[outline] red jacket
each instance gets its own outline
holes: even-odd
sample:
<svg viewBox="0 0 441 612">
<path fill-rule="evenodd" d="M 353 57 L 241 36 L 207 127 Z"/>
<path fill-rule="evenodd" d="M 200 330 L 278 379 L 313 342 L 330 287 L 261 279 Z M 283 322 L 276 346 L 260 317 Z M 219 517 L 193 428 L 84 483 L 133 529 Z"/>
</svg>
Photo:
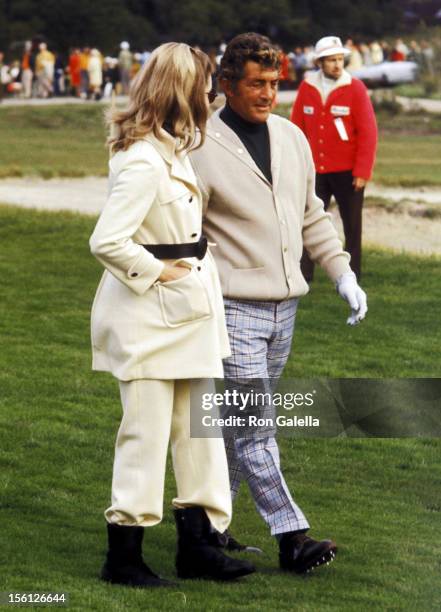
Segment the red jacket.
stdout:
<svg viewBox="0 0 441 612">
<path fill-rule="evenodd" d="M 321 174 L 351 170 L 354 177 L 370 180 L 375 159 L 377 139 L 377 127 L 373 108 L 366 88 L 362 82 L 344 72 L 336 88 L 329 93 L 324 105 L 321 93 L 321 77 L 319 72 L 313 74 L 301 84 L 291 112 L 291 121 L 300 127 L 305 134 L 311 147 L 317 173 Z"/>
</svg>

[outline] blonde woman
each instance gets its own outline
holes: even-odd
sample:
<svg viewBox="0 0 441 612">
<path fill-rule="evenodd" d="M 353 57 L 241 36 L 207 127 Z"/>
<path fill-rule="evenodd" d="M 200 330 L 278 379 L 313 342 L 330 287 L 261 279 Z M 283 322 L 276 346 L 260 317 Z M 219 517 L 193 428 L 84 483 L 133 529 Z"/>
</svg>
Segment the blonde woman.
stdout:
<svg viewBox="0 0 441 612">
<path fill-rule="evenodd" d="M 143 529 L 161 522 L 167 449 L 170 439 L 177 491 L 173 504 L 178 533 L 177 574 L 183 578 L 232 579 L 255 571 L 249 563 L 229 558 L 207 542 L 211 529 L 225 531 L 231 519 L 231 501 L 224 445 L 221 438 L 190 438 L 190 397 L 213 390 L 210 378 L 223 376 L 222 358 L 229 354 L 220 287 L 215 266 L 201 231 L 201 196 L 187 153 L 195 144 L 197 130 L 204 138 L 211 88 L 210 65 L 207 55 L 184 44 L 168 43 L 156 49 L 134 80 L 127 110 L 112 113 L 112 125 L 109 197 L 90 240 L 91 251 L 106 268 L 98 288 L 92 311 L 93 369 L 112 372 L 119 382 L 123 415 L 116 442 L 111 505 L 106 511 L 109 547 L 101 578 L 110 582 L 141 587 L 170 585 L 154 573 L 142 560 Z"/>
</svg>

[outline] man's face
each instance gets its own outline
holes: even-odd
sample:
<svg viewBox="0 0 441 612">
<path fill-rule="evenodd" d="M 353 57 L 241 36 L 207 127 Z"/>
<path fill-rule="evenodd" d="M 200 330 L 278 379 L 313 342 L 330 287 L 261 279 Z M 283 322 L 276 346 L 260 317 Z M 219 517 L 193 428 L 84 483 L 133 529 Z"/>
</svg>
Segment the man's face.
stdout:
<svg viewBox="0 0 441 612">
<path fill-rule="evenodd" d="M 279 78 L 279 72 L 277 69 L 265 67 L 254 61 L 247 61 L 244 67 L 244 77 L 238 81 L 234 88 L 229 81 L 224 81 L 223 85 L 230 107 L 245 120 L 254 123 L 264 123 L 268 118 L 276 95 Z"/>
<path fill-rule="evenodd" d="M 323 72 L 326 77 L 332 79 L 337 80 L 342 74 L 344 66 L 344 54 L 336 54 L 321 58 L 320 63 L 321 68 Z"/>
</svg>

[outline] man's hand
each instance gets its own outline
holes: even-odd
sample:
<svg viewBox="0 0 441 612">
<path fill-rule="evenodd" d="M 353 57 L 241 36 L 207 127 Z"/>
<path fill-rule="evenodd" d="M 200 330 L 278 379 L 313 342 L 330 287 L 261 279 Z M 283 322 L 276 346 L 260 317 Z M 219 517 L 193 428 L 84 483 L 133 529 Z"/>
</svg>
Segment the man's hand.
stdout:
<svg viewBox="0 0 441 612">
<path fill-rule="evenodd" d="M 352 271 L 341 275 L 337 280 L 336 285 L 337 291 L 342 298 L 347 301 L 351 309 L 351 315 L 347 320 L 347 324 L 352 325 L 358 324 L 365 316 L 368 309 L 367 306 L 367 297 L 365 293 L 358 284 L 355 274 Z"/>
<path fill-rule="evenodd" d="M 368 181 L 360 177 L 353 177 L 353 181 L 352 183 L 355 191 L 359 191 L 363 189 L 366 185 Z"/>
<path fill-rule="evenodd" d="M 163 260 L 165 265 L 161 274 L 157 279 L 161 282 L 167 282 L 179 279 L 189 274 L 191 269 L 187 263 L 187 266 L 184 262 L 174 263 L 173 264 L 173 260 Z"/>
</svg>

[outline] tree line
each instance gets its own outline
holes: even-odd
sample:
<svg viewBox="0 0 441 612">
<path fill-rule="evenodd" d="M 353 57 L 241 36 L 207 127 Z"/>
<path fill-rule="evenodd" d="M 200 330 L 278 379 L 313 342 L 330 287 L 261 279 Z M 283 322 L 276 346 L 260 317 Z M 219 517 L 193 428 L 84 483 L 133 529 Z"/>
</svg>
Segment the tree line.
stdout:
<svg viewBox="0 0 441 612">
<path fill-rule="evenodd" d="M 65 54 L 71 46 L 95 46 L 107 54 L 113 54 L 122 40 L 129 40 L 133 49 L 150 49 L 167 40 L 183 41 L 206 48 L 216 45 L 240 32 L 257 31 L 288 47 L 310 43 L 327 34 L 356 37 L 373 38 L 396 34 L 402 31 L 404 3 L 392 0 L 306 0 L 180 0 L 75 0 L 0 0 L 0 49 L 11 53 L 25 41 L 38 37 L 47 42 L 49 46 Z"/>
</svg>

